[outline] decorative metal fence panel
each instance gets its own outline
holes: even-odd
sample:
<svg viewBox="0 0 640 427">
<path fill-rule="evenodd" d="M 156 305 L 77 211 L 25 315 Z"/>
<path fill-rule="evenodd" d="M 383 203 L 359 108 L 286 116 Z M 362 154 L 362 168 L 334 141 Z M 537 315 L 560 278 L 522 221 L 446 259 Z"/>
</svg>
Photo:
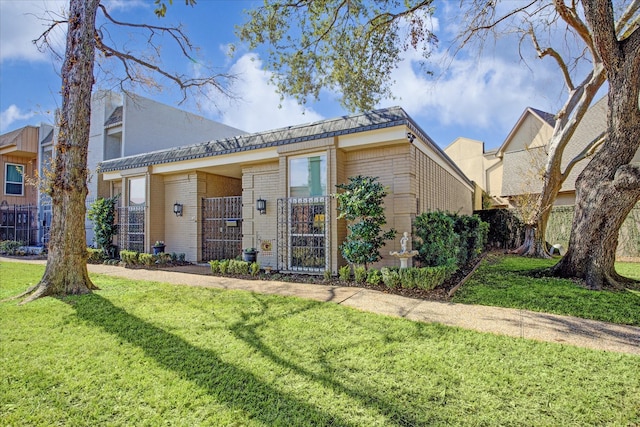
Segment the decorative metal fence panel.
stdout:
<svg viewBox="0 0 640 427">
<path fill-rule="evenodd" d="M 38 211 L 36 205 L 9 205 L 4 202 L 0 207 L 0 240 L 9 240 L 18 241 L 25 245 L 38 245 Z"/>
<path fill-rule="evenodd" d="M 202 260 L 206 261 L 211 260 L 232 259 L 237 257 L 241 253 L 242 247 L 242 196 L 234 196 L 230 197 L 202 198 Z"/>
<path fill-rule="evenodd" d="M 329 228 L 330 220 L 329 216 L 331 199 L 328 195 L 320 197 L 290 198 L 278 199 L 278 230 L 277 261 L 279 270 L 297 272 L 322 272 L 330 268 L 330 250 L 331 246 Z"/>
<path fill-rule="evenodd" d="M 120 249 L 130 250 L 140 252 L 144 252 L 145 232 L 145 206 L 130 206 L 126 207 L 118 207 L 117 210 L 118 215 L 117 222 L 119 229 L 119 236 L 118 240 Z"/>
</svg>

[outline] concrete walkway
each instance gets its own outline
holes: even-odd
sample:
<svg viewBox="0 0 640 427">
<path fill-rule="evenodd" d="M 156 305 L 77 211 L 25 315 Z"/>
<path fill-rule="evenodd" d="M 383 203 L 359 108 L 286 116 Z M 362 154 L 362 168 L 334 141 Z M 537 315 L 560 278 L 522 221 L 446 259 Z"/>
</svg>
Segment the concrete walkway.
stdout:
<svg viewBox="0 0 640 427">
<path fill-rule="evenodd" d="M 619 325 L 573 317 L 533 312 L 524 310 L 420 300 L 361 288 L 256 280 L 242 280 L 208 275 L 209 266 L 188 266 L 174 268 L 170 271 L 162 270 L 126 269 L 118 266 L 100 265 L 88 265 L 89 272 L 136 280 L 145 280 L 170 283 L 178 285 L 199 286 L 220 289 L 243 290 L 265 294 L 292 296 L 326 302 L 331 302 L 365 311 L 409 319 L 422 322 L 433 322 L 480 331 L 542 341 L 560 343 L 595 349 L 640 355 L 640 327 Z M 1 257 L 0 261 L 21 261 Z"/>
</svg>

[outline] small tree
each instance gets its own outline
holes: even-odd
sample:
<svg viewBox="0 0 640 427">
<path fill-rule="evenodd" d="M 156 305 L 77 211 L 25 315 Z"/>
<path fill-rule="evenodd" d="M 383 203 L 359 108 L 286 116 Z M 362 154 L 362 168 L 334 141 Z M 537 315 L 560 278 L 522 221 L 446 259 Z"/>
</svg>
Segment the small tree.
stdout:
<svg viewBox="0 0 640 427">
<path fill-rule="evenodd" d="M 107 257 L 111 258 L 115 258 L 115 248 L 112 241 L 113 237 L 117 232 L 117 226 L 115 223 L 116 207 L 118 196 L 108 198 L 99 198 L 92 203 L 88 212 L 88 216 L 94 225 L 94 239 L 100 249 L 102 249 Z"/>
<path fill-rule="evenodd" d="M 337 194 L 339 218 L 344 218 L 350 222 L 347 228 L 349 233 L 344 242 L 340 247 L 343 256 L 350 264 L 363 265 L 366 269 L 368 264 L 378 261 L 381 257 L 379 250 L 383 246 L 385 241 L 395 238 L 396 230 L 392 229 L 382 233 L 382 228 L 386 223 L 386 219 L 383 206 L 383 199 L 389 192 L 377 181 L 378 177 L 366 177 L 358 176 L 349 178 L 349 183 L 335 186 L 343 192 Z"/>
</svg>

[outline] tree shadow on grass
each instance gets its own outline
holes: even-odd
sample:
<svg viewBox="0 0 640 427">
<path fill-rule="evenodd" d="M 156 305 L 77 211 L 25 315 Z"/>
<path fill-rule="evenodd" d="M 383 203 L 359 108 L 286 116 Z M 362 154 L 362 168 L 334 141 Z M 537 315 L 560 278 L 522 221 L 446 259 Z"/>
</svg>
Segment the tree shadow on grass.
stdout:
<svg viewBox="0 0 640 427">
<path fill-rule="evenodd" d="M 266 425 L 355 425 L 346 420 L 321 410 L 303 401 L 285 393 L 263 382 L 252 373 L 224 361 L 214 352 L 193 346 L 181 338 L 152 325 L 120 308 L 115 306 L 108 300 L 96 294 L 90 294 L 73 300 L 72 304 L 76 311 L 78 318 L 102 328 L 106 332 L 142 349 L 146 354 L 164 368 L 171 370 L 200 387 L 229 407 L 240 410 L 250 418 L 258 420 Z"/>
<path fill-rule="evenodd" d="M 239 321 L 229 324 L 228 328 L 236 337 L 258 351 L 274 363 L 310 380 L 333 390 L 338 394 L 343 394 L 359 401 L 365 406 L 371 407 L 386 417 L 396 425 L 403 426 L 411 426 L 420 425 L 425 423 L 417 419 L 412 411 L 412 406 L 403 401 L 396 401 L 388 397 L 384 398 L 377 391 L 358 383 L 350 385 L 343 383 L 332 373 L 333 369 L 326 357 L 322 357 L 320 362 L 324 369 L 324 373 L 317 373 L 310 370 L 290 359 L 284 357 L 262 340 L 259 330 L 270 322 L 278 320 L 284 316 L 292 316 L 321 304 L 317 302 L 298 310 L 291 311 L 284 314 L 268 316 L 269 307 L 262 296 L 253 293 L 253 298 L 261 308 L 258 312 L 241 312 Z M 371 339 L 368 337 L 364 341 Z"/>
</svg>

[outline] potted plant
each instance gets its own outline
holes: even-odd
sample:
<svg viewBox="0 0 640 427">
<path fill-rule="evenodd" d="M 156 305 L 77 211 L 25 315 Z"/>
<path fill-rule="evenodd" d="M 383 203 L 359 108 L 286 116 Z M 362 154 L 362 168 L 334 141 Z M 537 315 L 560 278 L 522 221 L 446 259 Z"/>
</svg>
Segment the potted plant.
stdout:
<svg viewBox="0 0 640 427">
<path fill-rule="evenodd" d="M 250 262 L 256 262 L 257 256 L 258 251 L 254 248 L 248 248 L 243 250 L 242 257 L 243 261 Z"/>
<path fill-rule="evenodd" d="M 164 241 L 156 241 L 154 245 L 153 246 L 153 254 L 156 255 L 160 254 L 165 252 L 165 245 Z"/>
</svg>

